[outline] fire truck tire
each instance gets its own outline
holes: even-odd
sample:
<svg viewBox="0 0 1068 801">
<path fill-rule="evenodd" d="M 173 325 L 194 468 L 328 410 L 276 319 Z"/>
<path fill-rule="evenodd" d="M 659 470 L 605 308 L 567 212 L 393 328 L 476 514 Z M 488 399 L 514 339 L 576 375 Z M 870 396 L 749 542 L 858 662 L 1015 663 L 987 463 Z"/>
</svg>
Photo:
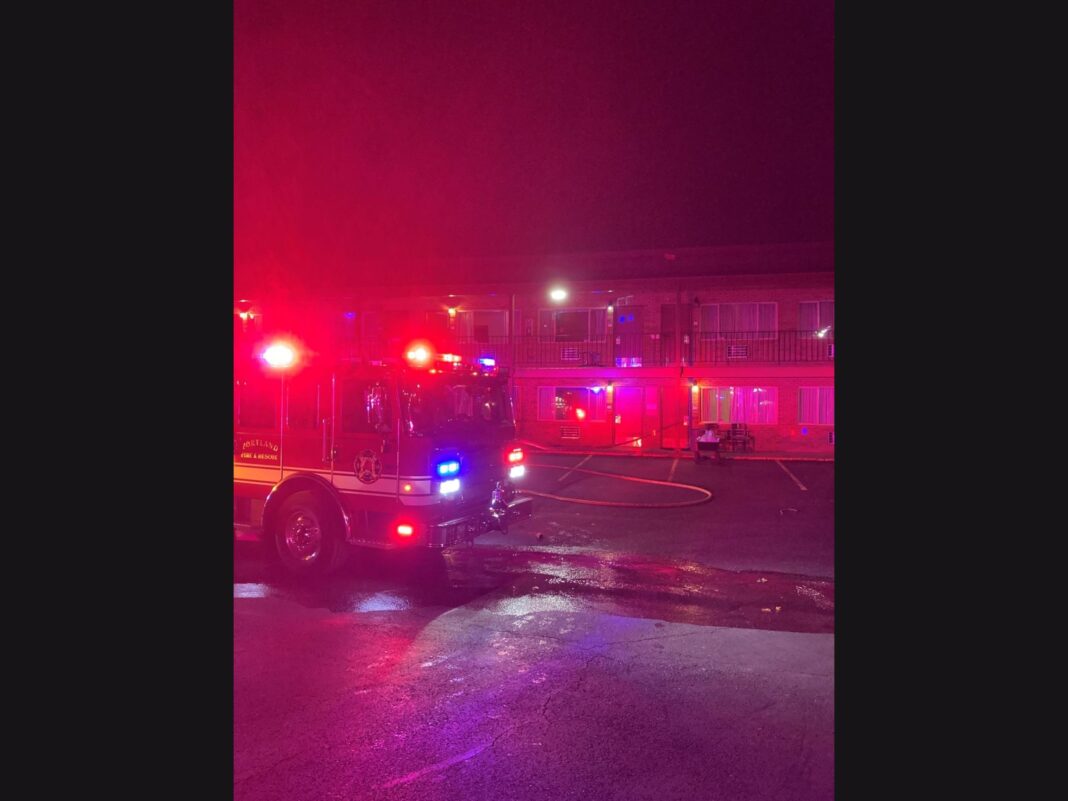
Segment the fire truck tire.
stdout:
<svg viewBox="0 0 1068 801">
<path fill-rule="evenodd" d="M 326 575 L 339 569 L 345 561 L 348 554 L 347 547 L 343 539 L 341 525 L 329 508 L 313 491 L 299 491 L 285 499 L 275 518 L 270 537 L 270 545 L 281 566 L 291 573 L 306 576 L 317 576 Z"/>
</svg>

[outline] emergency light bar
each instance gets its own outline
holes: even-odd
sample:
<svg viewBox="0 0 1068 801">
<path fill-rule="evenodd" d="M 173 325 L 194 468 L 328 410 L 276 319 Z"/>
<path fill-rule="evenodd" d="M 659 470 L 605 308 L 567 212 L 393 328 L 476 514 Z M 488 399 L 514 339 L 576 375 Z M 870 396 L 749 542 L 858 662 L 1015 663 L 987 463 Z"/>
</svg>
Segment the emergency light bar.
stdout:
<svg viewBox="0 0 1068 801">
<path fill-rule="evenodd" d="M 429 362 L 431 355 L 429 349 L 424 346 L 420 345 L 409 349 L 406 353 L 406 359 L 414 366 L 424 366 Z"/>
<path fill-rule="evenodd" d="M 456 372 L 462 370 L 468 370 L 477 366 L 478 370 L 471 370 L 472 375 L 484 374 L 493 375 L 497 373 L 497 366 L 495 357 L 479 357 L 472 363 L 464 364 L 464 357 L 454 353 L 438 353 L 431 343 L 426 340 L 417 340 L 410 343 L 405 352 L 405 358 L 410 366 L 418 369 L 429 368 L 430 373 Z"/>
</svg>

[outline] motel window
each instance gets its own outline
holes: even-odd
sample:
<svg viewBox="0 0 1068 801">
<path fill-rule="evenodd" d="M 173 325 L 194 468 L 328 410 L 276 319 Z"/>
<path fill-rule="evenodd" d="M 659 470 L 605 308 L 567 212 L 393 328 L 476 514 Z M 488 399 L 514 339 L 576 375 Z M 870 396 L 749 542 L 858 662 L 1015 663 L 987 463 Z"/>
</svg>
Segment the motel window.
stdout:
<svg viewBox="0 0 1068 801">
<path fill-rule="evenodd" d="M 699 329 L 702 339 L 726 338 L 740 334 L 744 335 L 748 338 L 774 338 L 778 333 L 777 304 L 773 302 L 760 303 L 708 304 L 700 306 Z"/>
<path fill-rule="evenodd" d="M 607 391 L 605 387 L 551 387 L 543 386 L 538 388 L 538 420 L 578 421 L 603 422 L 607 419 Z"/>
<path fill-rule="evenodd" d="M 832 329 L 829 333 L 833 333 L 834 319 L 834 300 L 830 301 L 822 301 L 800 302 L 799 307 L 799 330 L 811 335 L 825 328 Z"/>
<path fill-rule="evenodd" d="M 276 427 L 276 410 L 280 386 L 278 382 L 242 381 L 236 386 L 238 411 L 238 427 L 250 429 L 272 429 Z"/>
<path fill-rule="evenodd" d="M 801 387 L 799 393 L 799 423 L 803 424 L 824 425 L 834 425 L 834 387 Z"/>
<path fill-rule="evenodd" d="M 449 333 L 450 327 L 450 317 L 446 311 L 428 311 L 425 315 L 425 328 L 426 334 L 432 341 L 443 337 Z"/>
<path fill-rule="evenodd" d="M 607 387 L 595 387 L 590 389 L 589 396 L 588 419 L 592 422 L 601 422 L 607 420 Z"/>
<path fill-rule="evenodd" d="M 606 332 L 606 309 L 602 308 L 592 309 L 539 310 L 539 336 L 548 341 L 565 342 L 576 342 L 604 339 Z"/>
<path fill-rule="evenodd" d="M 756 387 L 730 386 L 726 387 L 702 387 L 700 394 L 700 423 L 717 423 L 774 424 L 778 423 L 777 408 L 777 387 L 762 386 Z"/>
<path fill-rule="evenodd" d="M 481 343 L 504 342 L 508 336 L 508 312 L 491 310 L 486 311 L 473 310 L 457 312 L 457 334 L 461 337 Z"/>
</svg>

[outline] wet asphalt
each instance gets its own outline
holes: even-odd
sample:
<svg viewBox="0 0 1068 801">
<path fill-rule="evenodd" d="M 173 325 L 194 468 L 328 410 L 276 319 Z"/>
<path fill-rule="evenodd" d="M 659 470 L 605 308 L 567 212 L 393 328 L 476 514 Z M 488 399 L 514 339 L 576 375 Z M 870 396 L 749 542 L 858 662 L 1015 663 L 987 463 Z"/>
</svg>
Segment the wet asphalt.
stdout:
<svg viewBox="0 0 1068 801">
<path fill-rule="evenodd" d="M 366 552 L 331 579 L 309 585 L 271 571 L 253 543 L 235 544 L 235 799 L 383 798 L 606 799 L 820 799 L 833 797 L 833 464 L 790 462 L 741 462 L 713 465 L 680 461 L 541 456 L 542 462 L 707 486 L 714 499 L 678 510 L 585 506 L 537 498 L 535 518 L 445 554 Z M 636 503 L 670 502 L 698 496 L 693 492 L 535 466 L 527 486 L 550 494 Z"/>
</svg>

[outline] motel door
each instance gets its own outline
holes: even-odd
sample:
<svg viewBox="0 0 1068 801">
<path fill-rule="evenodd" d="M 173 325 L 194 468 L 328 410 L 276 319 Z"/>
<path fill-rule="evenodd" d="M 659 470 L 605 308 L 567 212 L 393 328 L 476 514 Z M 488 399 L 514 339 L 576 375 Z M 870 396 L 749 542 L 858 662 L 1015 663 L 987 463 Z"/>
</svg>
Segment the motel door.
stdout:
<svg viewBox="0 0 1068 801">
<path fill-rule="evenodd" d="M 643 400 L 643 388 L 639 386 L 616 386 L 614 393 L 614 444 L 636 445 L 636 441 L 641 439 L 642 435 Z"/>
<path fill-rule="evenodd" d="M 613 322 L 615 354 L 614 364 L 618 367 L 643 367 L 643 330 L 642 316 L 643 306 L 622 306 L 615 309 Z"/>
<path fill-rule="evenodd" d="M 681 359 L 684 364 L 692 364 L 694 356 L 693 306 L 686 304 L 681 307 L 681 332 L 676 333 L 676 313 L 679 308 L 674 304 L 661 304 L 661 329 L 660 338 L 661 358 L 660 363 L 664 365 L 674 365 L 679 363 L 680 359 L 679 345 L 681 344 Z"/>
</svg>

